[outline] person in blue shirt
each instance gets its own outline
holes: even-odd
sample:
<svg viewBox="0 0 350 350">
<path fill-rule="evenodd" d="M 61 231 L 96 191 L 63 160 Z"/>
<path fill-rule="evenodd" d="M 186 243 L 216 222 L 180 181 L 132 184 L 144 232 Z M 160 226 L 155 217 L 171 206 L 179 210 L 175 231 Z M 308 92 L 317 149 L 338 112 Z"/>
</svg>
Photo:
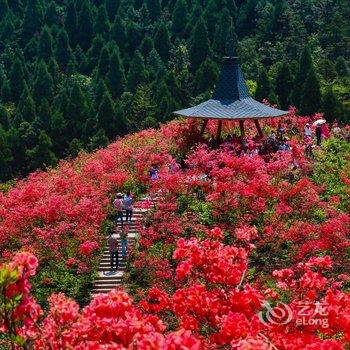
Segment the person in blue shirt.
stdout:
<svg viewBox="0 0 350 350">
<path fill-rule="evenodd" d="M 133 197 L 132 197 L 130 192 L 129 191 L 126 194 L 125 198 L 124 196 L 124 205 L 126 213 L 126 222 L 131 222 L 133 213 Z"/>
</svg>

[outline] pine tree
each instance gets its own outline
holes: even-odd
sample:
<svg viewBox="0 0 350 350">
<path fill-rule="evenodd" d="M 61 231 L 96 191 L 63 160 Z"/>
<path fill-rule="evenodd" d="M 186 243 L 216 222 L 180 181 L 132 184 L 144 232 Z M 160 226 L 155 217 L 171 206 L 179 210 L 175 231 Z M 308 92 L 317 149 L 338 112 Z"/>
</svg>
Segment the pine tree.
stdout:
<svg viewBox="0 0 350 350">
<path fill-rule="evenodd" d="M 310 115 L 310 116 L 319 111 L 321 99 L 320 84 L 314 68 L 311 68 L 308 73 L 307 78 L 304 85 L 301 97 L 300 113 L 304 115 Z"/>
<path fill-rule="evenodd" d="M 84 125 L 86 121 L 89 117 L 89 112 L 87 100 L 85 95 L 82 90 L 78 81 L 74 81 L 69 98 L 68 104 L 65 111 L 67 117 L 69 134 L 73 138 L 80 138 L 82 134 Z"/>
<path fill-rule="evenodd" d="M 50 119 L 50 125 L 49 129 L 50 131 L 49 135 L 53 142 L 53 150 L 55 154 L 59 157 L 63 157 L 64 156 L 65 148 L 66 150 L 68 140 L 66 131 L 67 123 L 63 116 L 61 112 L 57 111 L 55 111 Z"/>
<path fill-rule="evenodd" d="M 0 181 L 2 182 L 6 181 L 10 179 L 12 175 L 12 168 L 11 166 L 13 161 L 13 157 L 8 141 L 6 132 L 0 123 Z"/>
<path fill-rule="evenodd" d="M 120 97 L 124 90 L 125 84 L 125 77 L 124 68 L 121 61 L 118 47 L 116 47 L 112 53 L 110 57 L 109 67 L 107 75 L 107 84 L 113 98 L 117 98 Z"/>
<path fill-rule="evenodd" d="M 6 0 L 0 0 L 0 21 L 1 21 L 5 18 L 8 13 L 9 9 L 8 5 L 8 1 Z"/>
<path fill-rule="evenodd" d="M 341 106 L 338 100 L 336 95 L 333 90 L 332 87 L 328 87 L 322 97 L 321 104 L 321 108 L 327 121 L 330 123 L 334 122 L 336 120 L 340 120 L 342 115 Z"/>
<path fill-rule="evenodd" d="M 115 20 L 111 28 L 111 39 L 114 40 L 120 49 L 123 49 L 125 45 L 126 36 L 126 32 L 125 25 L 120 15 L 119 15 L 117 16 L 116 16 Z"/>
<path fill-rule="evenodd" d="M 94 89 L 94 106 L 97 111 L 102 101 L 103 97 L 108 91 L 108 89 L 104 79 L 99 79 L 97 84 Z"/>
<path fill-rule="evenodd" d="M 9 129 L 10 125 L 10 121 L 9 114 L 5 107 L 1 104 L 0 105 L 0 125 L 7 131 Z"/>
<path fill-rule="evenodd" d="M 38 43 L 37 59 L 40 60 L 44 60 L 47 65 L 49 61 L 53 55 L 53 51 L 52 47 L 53 45 L 53 41 L 49 28 L 45 26 L 40 36 L 39 45 Z"/>
<path fill-rule="evenodd" d="M 341 56 L 337 58 L 335 66 L 337 74 L 341 77 L 343 77 L 350 76 L 350 70 L 348 65 L 344 57 Z"/>
<path fill-rule="evenodd" d="M 100 78 L 104 78 L 108 72 L 110 60 L 109 48 L 106 44 L 102 49 L 100 53 L 97 70 L 98 76 Z"/>
<path fill-rule="evenodd" d="M 31 39 L 32 36 L 40 31 L 43 21 L 43 10 L 41 5 L 40 0 L 33 0 L 27 1 L 26 10 L 25 8 L 24 18 L 22 26 L 22 39 L 24 43 Z"/>
<path fill-rule="evenodd" d="M 59 23 L 59 16 L 60 16 L 58 8 L 54 1 L 51 1 L 48 6 L 45 13 L 44 18 L 44 23 L 49 26 L 58 25 Z"/>
<path fill-rule="evenodd" d="M 120 0 L 106 0 L 106 8 L 109 18 L 110 21 L 113 21 L 115 18 L 117 14 L 119 8 L 120 2 Z"/>
<path fill-rule="evenodd" d="M 104 95 L 97 114 L 97 119 L 99 128 L 103 129 L 106 133 L 109 139 L 113 139 L 115 136 L 114 132 L 115 130 L 115 111 L 113 101 L 111 96 L 107 91 Z"/>
<path fill-rule="evenodd" d="M 206 6 L 204 11 L 203 16 L 206 26 L 209 39 L 212 43 L 215 30 L 215 28 L 219 21 L 219 13 L 224 9 L 218 9 L 216 5 L 216 0 L 209 0 Z"/>
<path fill-rule="evenodd" d="M 146 0 L 146 5 L 151 21 L 155 21 L 160 18 L 161 11 L 161 7 L 160 0 Z"/>
<path fill-rule="evenodd" d="M 87 53 L 87 57 L 89 62 L 89 71 L 92 71 L 93 69 L 98 63 L 101 53 L 101 51 L 105 45 L 106 45 L 104 40 L 101 35 L 96 35 L 94 38 L 91 46 Z"/>
<path fill-rule="evenodd" d="M 174 9 L 172 13 L 173 31 L 176 36 L 181 38 L 184 35 L 186 26 L 188 21 L 188 8 L 186 0 L 177 0 Z"/>
<path fill-rule="evenodd" d="M 159 23 L 155 32 L 154 41 L 154 46 L 157 51 L 162 59 L 166 62 L 169 58 L 171 45 L 169 32 L 164 22 L 163 21 Z"/>
<path fill-rule="evenodd" d="M 65 29 L 63 29 L 65 28 L 61 29 L 58 35 L 57 40 L 56 58 L 62 70 L 65 71 L 67 67 L 68 63 L 72 58 L 72 51 L 69 44 L 69 40 L 68 35 Z"/>
<path fill-rule="evenodd" d="M 207 58 L 201 65 L 198 70 L 196 75 L 195 82 L 195 90 L 197 94 L 199 94 L 207 91 L 213 88 L 216 83 L 218 79 L 219 74 L 219 70 L 217 64 L 213 62 L 210 58 Z"/>
<path fill-rule="evenodd" d="M 229 9 L 224 9 L 220 17 L 220 19 L 215 31 L 214 38 L 213 49 L 222 56 L 226 54 L 226 45 L 229 40 L 233 40 L 236 45 L 237 39 L 233 25 L 233 21 L 228 10 Z"/>
<path fill-rule="evenodd" d="M 34 99 L 38 105 L 40 103 L 41 99 L 45 98 L 50 101 L 52 100 L 53 96 L 54 89 L 52 77 L 51 76 L 44 61 L 43 60 L 38 63 L 36 71 L 36 78 L 34 82 L 33 89 L 33 95 Z"/>
<path fill-rule="evenodd" d="M 280 107 L 283 109 L 287 109 L 290 105 L 290 97 L 293 87 L 293 79 L 288 62 L 284 61 L 279 67 L 277 73 L 275 83 L 275 93 L 278 99 Z"/>
<path fill-rule="evenodd" d="M 149 53 L 151 52 L 154 47 L 154 43 L 152 39 L 149 35 L 146 35 L 143 40 L 140 47 L 140 51 L 143 56 L 144 57 L 148 57 Z"/>
<path fill-rule="evenodd" d="M 27 85 L 25 84 L 21 97 L 17 106 L 14 122 L 16 126 L 20 125 L 22 121 L 26 121 L 30 123 L 33 121 L 36 115 L 36 108 L 35 103 L 32 96 L 29 91 Z"/>
<path fill-rule="evenodd" d="M 110 25 L 109 20 L 107 14 L 106 8 L 104 5 L 100 6 L 99 6 L 96 19 L 94 26 L 94 31 L 95 35 L 100 34 L 105 37 L 108 36 L 110 29 Z"/>
<path fill-rule="evenodd" d="M 147 72 L 144 64 L 144 60 L 143 57 L 139 51 L 136 51 L 128 73 L 127 85 L 128 89 L 130 92 L 134 92 L 139 84 L 141 84 L 147 82 Z"/>
<path fill-rule="evenodd" d="M 67 150 L 68 156 L 69 154 L 72 158 L 76 158 L 82 150 L 83 149 L 83 145 L 81 141 L 79 139 L 75 138 L 69 143 Z"/>
<path fill-rule="evenodd" d="M 90 3 L 88 0 L 84 0 L 82 7 L 79 14 L 78 21 L 79 44 L 82 48 L 86 50 L 90 47 L 93 36 L 93 22 L 92 11 Z"/>
<path fill-rule="evenodd" d="M 126 114 L 123 109 L 119 101 L 118 100 L 115 104 L 115 130 L 116 134 L 122 136 L 126 135 L 128 130 L 127 123 Z"/>
<path fill-rule="evenodd" d="M 105 130 L 101 129 L 99 129 L 97 133 L 91 138 L 89 143 L 88 146 L 88 150 L 91 151 L 102 148 L 106 147 L 108 145 L 109 141 L 108 137 L 106 135 Z"/>
<path fill-rule="evenodd" d="M 16 103 L 18 102 L 21 95 L 23 91 L 25 83 L 24 72 L 24 68 L 21 60 L 17 57 L 12 64 L 9 76 L 10 89 L 11 95 L 11 100 Z"/>
<path fill-rule="evenodd" d="M 309 49 L 306 45 L 303 50 L 300 57 L 299 62 L 298 69 L 295 77 L 294 84 L 294 88 L 292 94 L 292 101 L 294 105 L 299 106 L 301 102 L 302 92 L 310 69 L 312 69 L 313 65 L 311 54 Z"/>
<path fill-rule="evenodd" d="M 194 29 L 191 40 L 190 52 L 190 56 L 191 64 L 193 72 L 197 71 L 199 67 L 206 59 L 210 54 L 210 46 L 209 42 L 208 35 L 205 23 L 202 17 L 200 17 Z"/>
<path fill-rule="evenodd" d="M 52 113 L 48 100 L 45 98 L 43 98 L 39 106 L 38 115 L 38 117 L 42 126 L 44 129 L 45 130 L 49 130 L 51 123 L 51 113 Z"/>
<path fill-rule="evenodd" d="M 51 166 L 55 166 L 57 162 L 57 159 L 55 155 L 52 151 L 52 142 L 50 138 L 45 131 L 41 131 L 38 140 L 38 144 L 32 149 L 27 151 L 27 155 L 29 159 L 29 169 L 32 170 L 40 169 L 44 169 Z"/>
<path fill-rule="evenodd" d="M 77 12 L 74 0 L 70 0 L 68 3 L 66 12 L 65 25 L 66 30 L 69 36 L 69 40 L 70 44 L 74 47 L 77 45 L 78 39 L 78 19 Z"/>
<path fill-rule="evenodd" d="M 261 101 L 265 99 L 269 100 L 271 95 L 272 90 L 271 85 L 269 78 L 265 69 L 262 69 L 259 76 L 257 84 L 257 88 L 255 94 L 255 98 L 259 101 Z"/>
</svg>

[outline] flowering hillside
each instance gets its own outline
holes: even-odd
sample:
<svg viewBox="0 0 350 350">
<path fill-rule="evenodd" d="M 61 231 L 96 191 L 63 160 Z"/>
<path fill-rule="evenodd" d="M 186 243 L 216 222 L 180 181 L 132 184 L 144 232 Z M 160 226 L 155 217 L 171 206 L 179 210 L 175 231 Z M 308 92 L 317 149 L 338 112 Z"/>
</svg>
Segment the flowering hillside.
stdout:
<svg viewBox="0 0 350 350">
<path fill-rule="evenodd" d="M 284 124 L 290 140 L 291 150 L 261 155 L 238 155 L 234 148 L 226 143 L 219 148 L 210 148 L 204 143 L 198 143 L 197 125 L 191 122 L 175 121 L 157 130 L 147 130 L 118 140 L 107 148 L 90 155 L 84 153 L 74 161 L 62 162 L 58 168 L 33 174 L 0 196 L 0 247 L 3 264 L 0 270 L 0 328 L 5 349 L 12 342 L 29 349 L 258 349 L 345 349 L 350 346 L 350 217 L 349 212 L 350 186 L 350 143 L 332 135 L 309 159 L 305 155 L 302 134 L 307 118 L 296 117 L 292 109 Z M 158 203 L 149 213 L 140 227 L 140 239 L 129 260 L 128 274 L 123 282 L 128 291 L 116 290 L 107 295 L 99 295 L 81 310 L 77 302 L 85 302 L 107 231 L 111 229 L 113 215 L 111 200 L 115 192 L 128 189 L 136 193 L 147 192 L 158 196 Z M 150 183 L 147 172 L 153 163 L 160 167 L 160 179 Z M 265 132 L 278 125 L 273 121 L 264 125 Z M 47 311 L 42 309 L 48 295 Z M 248 139 L 249 147 L 254 147 L 254 142 Z M 40 300 L 41 307 L 32 293 Z"/>
</svg>

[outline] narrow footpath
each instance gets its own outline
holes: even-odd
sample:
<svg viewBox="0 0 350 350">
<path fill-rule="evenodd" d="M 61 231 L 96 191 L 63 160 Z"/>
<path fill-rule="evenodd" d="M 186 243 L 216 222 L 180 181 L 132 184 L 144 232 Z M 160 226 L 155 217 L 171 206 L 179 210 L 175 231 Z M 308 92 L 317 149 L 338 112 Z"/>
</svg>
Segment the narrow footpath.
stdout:
<svg viewBox="0 0 350 350">
<path fill-rule="evenodd" d="M 118 237 L 119 248 L 118 255 L 118 270 L 113 272 L 110 269 L 110 255 L 107 243 L 102 254 L 98 271 L 98 275 L 94 282 L 93 288 L 91 293 L 93 295 L 110 292 L 113 289 L 120 287 L 122 284 L 122 280 L 126 267 L 126 261 L 122 259 L 121 248 L 121 241 Z M 131 223 L 126 224 L 124 221 L 124 225 L 129 227 L 128 234 L 128 240 L 127 247 L 128 255 L 135 245 L 138 231 L 137 230 L 138 223 L 149 209 L 143 209 L 147 206 L 147 202 L 150 202 L 151 206 L 155 205 L 156 200 L 146 196 L 139 201 L 135 203 Z"/>
</svg>

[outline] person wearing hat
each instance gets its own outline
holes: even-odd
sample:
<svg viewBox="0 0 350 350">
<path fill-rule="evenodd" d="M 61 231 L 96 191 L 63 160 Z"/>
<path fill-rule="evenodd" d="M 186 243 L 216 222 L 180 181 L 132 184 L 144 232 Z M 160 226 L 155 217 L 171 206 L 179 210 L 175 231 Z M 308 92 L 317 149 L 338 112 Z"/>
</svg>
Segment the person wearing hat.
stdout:
<svg viewBox="0 0 350 350">
<path fill-rule="evenodd" d="M 312 138 L 312 131 L 309 123 L 308 122 L 305 126 L 304 131 L 304 136 L 307 138 Z"/>
<path fill-rule="evenodd" d="M 121 193 L 117 193 L 116 198 L 113 202 L 114 207 L 116 211 L 116 219 L 115 221 L 117 226 L 119 218 L 121 221 L 121 225 L 123 228 L 123 213 L 124 207 L 123 194 Z"/>
</svg>

